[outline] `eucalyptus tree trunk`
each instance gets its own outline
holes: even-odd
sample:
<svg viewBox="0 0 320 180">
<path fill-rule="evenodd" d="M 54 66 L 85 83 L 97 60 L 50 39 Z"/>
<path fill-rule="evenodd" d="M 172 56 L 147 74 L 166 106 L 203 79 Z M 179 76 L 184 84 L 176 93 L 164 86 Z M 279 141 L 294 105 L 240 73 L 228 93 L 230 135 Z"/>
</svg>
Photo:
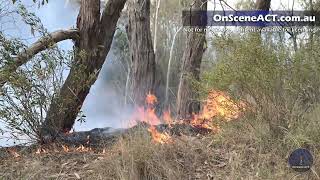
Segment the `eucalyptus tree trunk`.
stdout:
<svg viewBox="0 0 320 180">
<path fill-rule="evenodd" d="M 152 41 L 150 26 L 150 0 L 128 0 L 128 11 L 129 21 L 127 29 L 128 36 L 129 42 L 130 55 L 132 62 L 131 79 L 132 77 L 131 86 L 132 98 L 135 105 L 139 106 L 143 106 L 145 103 L 145 97 L 149 92 L 154 93 L 155 89 L 155 81 L 156 67 L 155 56 Z"/>
<path fill-rule="evenodd" d="M 182 61 L 182 66 L 180 80 L 177 97 L 177 112 L 179 118 L 187 118 L 191 116 L 193 112 L 197 113 L 200 109 L 200 104 L 198 100 L 198 95 L 192 86 L 192 80 L 198 81 L 200 78 L 200 68 L 203 55 L 206 49 L 206 34 L 204 30 L 200 32 L 190 32 L 187 36 L 187 41 Z M 198 0 L 200 1 L 195 1 L 193 5 L 193 9 L 207 10 L 207 0 Z M 197 21 L 201 21 L 201 19 L 196 19 Z M 201 29 L 206 28 L 204 27 L 200 27 Z"/>
<path fill-rule="evenodd" d="M 154 30 L 154 42 L 153 40 L 154 46 L 153 44 L 155 56 L 157 55 L 157 38 L 158 26 L 157 28 L 158 24 L 158 16 L 161 3 L 161 0 L 155 1 L 156 3 L 156 11 L 155 15 Z M 156 60 L 157 62 L 157 58 L 155 58 Z"/>
<path fill-rule="evenodd" d="M 271 4 L 271 0 L 256 0 L 255 7 L 256 10 L 267 11 L 270 9 Z M 261 31 L 259 31 L 252 34 L 262 45 L 262 40 Z M 257 27 L 257 30 L 260 30 L 264 27 Z"/>
<path fill-rule="evenodd" d="M 256 0 L 256 9 L 261 10 L 265 10 L 266 11 L 270 9 L 271 4 L 271 0 Z"/>
<path fill-rule="evenodd" d="M 77 20 L 77 26 L 79 37 L 75 42 L 75 56 L 68 76 L 60 91 L 52 101 L 44 123 L 40 132 L 43 137 L 45 142 L 47 138 L 54 138 L 58 133 L 70 131 L 73 126 L 75 121 L 84 101 L 88 94 L 92 85 L 94 84 L 96 80 L 108 53 L 111 45 L 116 28 L 117 22 L 120 16 L 122 10 L 125 4 L 126 0 L 109 0 L 101 15 L 100 10 L 100 0 L 81 0 L 81 6 Z"/>
<path fill-rule="evenodd" d="M 173 38 L 170 50 L 169 59 L 167 69 L 166 81 L 165 94 L 165 100 L 164 104 L 167 108 L 168 106 L 169 91 L 170 79 L 171 71 L 171 67 L 173 55 L 174 48 L 175 46 L 176 38 L 178 34 L 183 28 L 184 27 L 180 27 L 175 33 L 173 37 Z"/>
<path fill-rule="evenodd" d="M 127 67 L 128 65 L 127 70 L 126 82 L 125 87 L 125 94 L 124 105 L 126 106 L 128 103 L 128 98 L 130 98 L 128 94 L 129 94 L 129 87 L 130 79 L 131 71 L 131 67 L 128 63 Z"/>
</svg>

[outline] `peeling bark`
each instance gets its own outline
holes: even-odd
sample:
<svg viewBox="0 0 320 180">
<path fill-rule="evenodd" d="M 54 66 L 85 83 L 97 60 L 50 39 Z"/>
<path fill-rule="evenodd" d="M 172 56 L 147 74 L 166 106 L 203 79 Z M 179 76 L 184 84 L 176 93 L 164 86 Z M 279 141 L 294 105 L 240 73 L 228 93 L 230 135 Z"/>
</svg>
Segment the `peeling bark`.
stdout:
<svg viewBox="0 0 320 180">
<path fill-rule="evenodd" d="M 129 42 L 130 54 L 132 62 L 132 81 L 131 86 L 132 98 L 135 105 L 142 106 L 145 104 L 145 98 L 147 93 L 150 92 L 154 93 L 155 78 L 156 70 L 155 53 L 154 55 L 152 40 L 150 26 L 150 0 L 128 0 L 128 9 L 129 23 L 127 29 Z"/>
</svg>

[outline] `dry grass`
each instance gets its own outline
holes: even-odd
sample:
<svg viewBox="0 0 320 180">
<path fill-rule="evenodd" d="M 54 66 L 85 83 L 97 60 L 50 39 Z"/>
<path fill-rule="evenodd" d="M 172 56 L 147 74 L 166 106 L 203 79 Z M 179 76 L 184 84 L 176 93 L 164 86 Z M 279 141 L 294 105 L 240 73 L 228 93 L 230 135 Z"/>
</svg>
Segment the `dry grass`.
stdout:
<svg viewBox="0 0 320 180">
<path fill-rule="evenodd" d="M 149 180 L 160 180 L 165 179 L 172 180 L 201 179 L 199 180 L 212 179 L 271 179 L 319 179 L 318 175 L 320 174 L 319 159 L 316 159 L 315 165 L 312 172 L 299 175 L 290 169 L 287 164 L 287 157 L 291 150 L 298 147 L 284 139 L 280 140 L 272 139 L 267 130 L 262 124 L 247 123 L 244 119 L 243 121 L 235 121 L 223 126 L 223 131 L 217 135 L 190 137 L 185 136 L 173 137 L 173 143 L 163 145 L 153 143 L 147 131 L 141 130 L 135 132 L 129 136 L 121 139 L 114 145 L 108 148 L 105 154 L 94 152 L 78 153 L 80 152 L 58 153 L 53 153 L 38 155 L 33 154 L 35 153 L 24 154 L 19 158 L 12 158 L 0 161 L 0 179 L 86 179 Z M 315 157 L 319 156 L 320 152 L 318 148 L 315 144 L 309 144 Z"/>
</svg>

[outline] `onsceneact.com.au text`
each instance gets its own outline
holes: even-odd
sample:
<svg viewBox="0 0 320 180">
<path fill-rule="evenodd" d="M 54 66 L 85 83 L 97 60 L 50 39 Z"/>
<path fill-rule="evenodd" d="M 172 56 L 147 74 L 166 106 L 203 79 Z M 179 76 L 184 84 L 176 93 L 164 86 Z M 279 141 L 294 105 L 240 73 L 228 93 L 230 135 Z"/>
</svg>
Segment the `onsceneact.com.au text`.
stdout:
<svg viewBox="0 0 320 180">
<path fill-rule="evenodd" d="M 251 15 L 237 15 L 231 14 L 227 15 L 215 14 L 214 16 L 213 14 L 212 20 L 215 22 L 316 22 L 316 16 L 309 16 L 305 15 L 305 16 L 284 15 L 272 14 L 265 14 L 267 15 L 260 14 L 255 16 Z"/>
</svg>

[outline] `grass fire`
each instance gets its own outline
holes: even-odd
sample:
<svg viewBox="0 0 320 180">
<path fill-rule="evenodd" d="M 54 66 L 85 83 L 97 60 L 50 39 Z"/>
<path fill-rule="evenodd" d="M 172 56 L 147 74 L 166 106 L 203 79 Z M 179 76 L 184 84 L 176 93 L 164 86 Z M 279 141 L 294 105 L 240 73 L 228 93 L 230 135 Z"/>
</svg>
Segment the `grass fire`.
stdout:
<svg viewBox="0 0 320 180">
<path fill-rule="evenodd" d="M 320 42 L 319 19 L 313 17 L 320 13 L 320 0 L 298 1 L 288 0 L 113 0 L 0 0 L 0 180 L 47 180 L 95 179 L 100 180 L 228 180 L 246 179 L 263 180 L 283 179 L 302 180 L 320 180 Z M 233 21 L 215 22 L 209 17 L 214 14 L 224 20 L 230 16 Z M 268 21 L 269 17 L 279 17 L 276 22 Z M 280 21 L 291 19 L 290 23 Z"/>
</svg>

